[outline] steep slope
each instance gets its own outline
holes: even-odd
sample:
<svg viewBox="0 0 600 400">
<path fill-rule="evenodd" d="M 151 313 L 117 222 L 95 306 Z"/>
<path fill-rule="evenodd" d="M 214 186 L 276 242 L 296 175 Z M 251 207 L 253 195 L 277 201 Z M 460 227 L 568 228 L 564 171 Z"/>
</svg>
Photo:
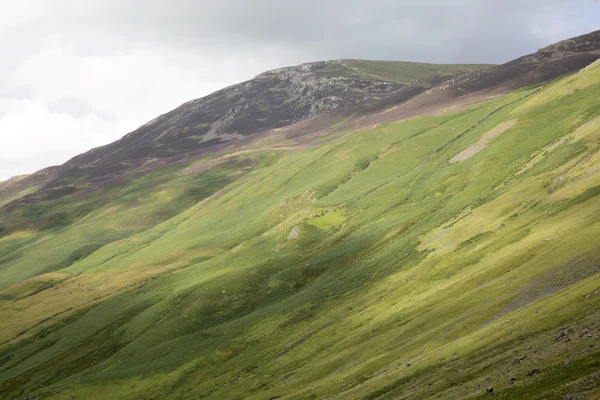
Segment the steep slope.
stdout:
<svg viewBox="0 0 600 400">
<path fill-rule="evenodd" d="M 103 187 L 84 187 L 86 179 L 32 194 L 4 208 L 2 223 L 9 231 L 0 240 L 0 398 L 294 399 L 481 398 L 491 394 L 518 399 L 597 398 L 600 394 L 600 354 L 596 344 L 600 331 L 600 63 L 554 82 L 510 92 L 513 83 L 543 82 L 564 74 L 563 69 L 541 76 L 545 64 L 579 66 L 557 46 L 562 56 L 547 56 L 534 70 L 526 59 L 512 63 L 525 70 L 498 87 L 493 81 L 467 102 L 469 94 L 456 97 L 455 108 L 372 126 L 407 105 L 400 103 L 389 109 L 372 105 L 340 130 L 332 127 L 327 135 L 298 134 L 315 125 L 298 123 L 297 137 L 270 135 L 229 149 L 162 164 L 111 181 Z M 433 95 L 422 91 L 411 103 Z"/>
<path fill-rule="evenodd" d="M 370 65 L 359 68 L 349 67 L 343 60 L 311 63 L 266 72 L 249 81 L 229 87 L 206 97 L 189 102 L 174 110 L 157 118 L 115 143 L 74 158 L 67 164 L 76 166 L 147 157 L 163 157 L 236 139 L 255 133 L 292 124 L 327 111 L 370 102 L 395 92 L 407 85 L 420 80 L 439 80 L 441 76 L 450 76 L 488 67 L 487 65 L 455 66 L 435 66 L 435 74 L 426 70 L 413 72 L 415 68 L 411 63 L 393 62 L 389 69 L 409 82 L 402 82 L 370 74 Z"/>
<path fill-rule="evenodd" d="M 14 177 L 6 181 L 0 182 L 0 207 L 14 200 L 36 191 L 52 181 L 60 175 L 61 167 L 48 167 L 33 174 Z"/>
</svg>

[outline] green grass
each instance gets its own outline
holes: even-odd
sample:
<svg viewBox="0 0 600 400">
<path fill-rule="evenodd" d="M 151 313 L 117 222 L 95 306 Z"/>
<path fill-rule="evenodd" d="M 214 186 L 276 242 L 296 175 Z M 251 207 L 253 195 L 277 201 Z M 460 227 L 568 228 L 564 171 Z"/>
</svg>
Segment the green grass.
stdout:
<svg viewBox="0 0 600 400">
<path fill-rule="evenodd" d="M 349 60 L 342 60 L 343 64 L 354 70 L 359 74 L 368 77 L 380 79 L 404 84 L 408 84 L 423 78 L 429 78 L 435 76 L 439 76 L 459 74 L 475 71 L 491 67 L 491 65 L 479 64 L 433 64 L 409 62 L 391 61 L 376 61 L 347 59 Z"/>
<path fill-rule="evenodd" d="M 0 397 L 161 399 L 371 399 L 484 398 L 488 387 L 502 398 L 561 399 L 577 393 L 597 399 L 600 290 L 599 143 L 595 129 L 551 147 L 600 114 L 600 67 L 565 78 L 527 99 L 528 91 L 513 93 L 450 115 L 419 117 L 353 133 L 301 151 L 249 152 L 196 174 L 180 174 L 185 165 L 139 175 L 86 197 L 79 191 L 23 209 L 0 220 L 7 233 L 0 241 Z M 489 142 L 487 149 L 455 165 L 448 162 L 501 122 L 515 119 L 516 125 Z M 53 226 L 42 225 L 48 216 L 63 216 Z M 576 79 L 587 82 L 577 91 L 569 91 Z M 509 103 L 470 131 L 472 124 Z"/>
</svg>

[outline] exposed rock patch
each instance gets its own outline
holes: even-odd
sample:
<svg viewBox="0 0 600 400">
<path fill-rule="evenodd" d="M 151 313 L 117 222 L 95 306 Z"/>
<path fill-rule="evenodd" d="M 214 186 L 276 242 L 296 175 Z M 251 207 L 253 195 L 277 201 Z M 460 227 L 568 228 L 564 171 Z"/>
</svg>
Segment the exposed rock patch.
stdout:
<svg viewBox="0 0 600 400">
<path fill-rule="evenodd" d="M 300 235 L 300 228 L 299 226 L 295 226 L 290 232 L 287 238 L 288 241 L 293 240 L 295 240 L 299 239 Z"/>
<path fill-rule="evenodd" d="M 489 142 L 493 139 L 499 136 L 508 130 L 516 125 L 517 121 L 516 118 L 512 120 L 506 121 L 500 124 L 486 133 L 480 138 L 478 142 L 470 146 L 465 150 L 454 156 L 450 161 L 450 163 L 458 163 L 470 158 L 478 153 L 487 147 Z"/>
</svg>

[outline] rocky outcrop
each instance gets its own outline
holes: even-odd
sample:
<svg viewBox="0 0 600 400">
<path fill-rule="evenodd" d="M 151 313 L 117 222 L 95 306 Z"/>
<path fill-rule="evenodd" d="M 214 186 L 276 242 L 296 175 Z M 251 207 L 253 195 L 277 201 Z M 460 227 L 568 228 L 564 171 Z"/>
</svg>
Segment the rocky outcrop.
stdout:
<svg viewBox="0 0 600 400">
<path fill-rule="evenodd" d="M 257 79 L 268 79 L 288 88 L 288 102 L 297 104 L 300 108 L 308 107 L 308 111 L 301 119 L 319 114 L 323 112 L 342 107 L 353 105 L 361 101 L 368 101 L 374 95 L 391 93 L 399 89 L 401 85 L 395 83 L 371 79 L 363 79 L 347 76 L 327 76 L 322 71 L 333 65 L 339 68 L 347 68 L 341 62 L 332 61 L 303 64 L 299 66 L 283 68 L 266 72 L 257 76 Z M 363 95 L 367 92 L 371 95 Z"/>
</svg>

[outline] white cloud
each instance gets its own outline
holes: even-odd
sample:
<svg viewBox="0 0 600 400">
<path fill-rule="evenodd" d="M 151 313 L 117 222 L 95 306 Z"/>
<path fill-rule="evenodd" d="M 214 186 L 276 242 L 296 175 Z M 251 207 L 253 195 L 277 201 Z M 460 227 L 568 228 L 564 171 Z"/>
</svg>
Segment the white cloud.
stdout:
<svg viewBox="0 0 600 400">
<path fill-rule="evenodd" d="M 50 8 L 50 4 L 42 1 L 21 0 L 19 1 L 8 1 L 0 2 L 0 33 L 4 32 L 34 21 L 38 20 L 48 12 Z"/>
<path fill-rule="evenodd" d="M 78 54 L 67 35 L 55 35 L 46 38 L 40 51 L 22 61 L 9 76 L 0 95 L 0 180 L 8 178 L 16 173 L 29 173 L 50 165 L 59 164 L 79 153 L 115 140 L 146 122 L 186 101 L 212 92 L 234 82 L 246 79 L 268 67 L 267 63 L 237 55 L 235 59 L 208 52 L 193 62 L 188 59 L 185 66 L 172 60 L 180 60 L 190 56 L 167 52 L 136 50 L 104 56 Z"/>
</svg>

